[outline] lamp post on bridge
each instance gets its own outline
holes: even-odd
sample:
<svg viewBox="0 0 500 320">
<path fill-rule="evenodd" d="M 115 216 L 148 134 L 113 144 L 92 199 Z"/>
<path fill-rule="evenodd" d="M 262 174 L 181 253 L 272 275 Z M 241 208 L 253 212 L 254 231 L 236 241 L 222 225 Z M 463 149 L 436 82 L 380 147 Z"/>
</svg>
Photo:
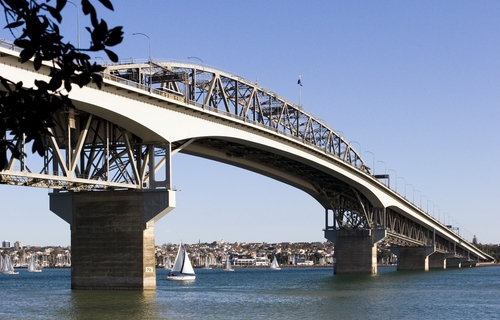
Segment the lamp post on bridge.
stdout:
<svg viewBox="0 0 500 320">
<path fill-rule="evenodd" d="M 202 64 L 203 66 L 204 64 L 203 60 L 199 58 L 194 56 L 189 56 L 191 57 L 187 57 L 187 59 L 194 59 L 199 60 Z"/>
<path fill-rule="evenodd" d="M 438 218 L 437 218 L 439 222 L 439 206 L 435 204 L 433 204 L 433 215 L 435 218 L 435 207 L 438 207 Z"/>
<path fill-rule="evenodd" d="M 372 168 L 373 170 L 372 175 L 376 174 L 375 173 L 375 162 L 374 153 L 370 151 L 365 151 L 365 153 L 370 153 L 372 156 L 372 160 L 373 168 Z"/>
<path fill-rule="evenodd" d="M 414 186 L 411 184 L 406 184 L 407 186 L 411 186 L 412 188 L 412 204 L 414 201 Z"/>
<path fill-rule="evenodd" d="M 149 55 L 148 62 L 150 66 L 149 86 L 149 88 L 150 94 L 152 91 L 152 55 L 151 44 L 151 40 L 149 36 L 143 33 L 132 33 L 132 35 L 141 35 L 146 37 L 147 39 L 148 37 L 149 47 Z"/>
<path fill-rule="evenodd" d="M 414 200 L 415 192 L 419 192 L 420 197 L 419 208 L 421 208 L 421 192 L 419 190 L 415 190 L 414 188 L 413 193 L 413 198 Z"/>
<path fill-rule="evenodd" d="M 393 171 L 395 175 L 396 179 L 395 177 L 395 189 L 394 189 L 397 193 L 397 173 L 396 171 L 392 169 L 388 169 L 388 171 Z M 389 180 L 389 188 L 390 186 L 390 178 Z"/>
<path fill-rule="evenodd" d="M 406 199 L 406 181 L 403 177 L 399 176 L 401 177 L 398 177 L 398 179 L 403 179 L 404 181 L 404 196 Z"/>
<path fill-rule="evenodd" d="M 80 29 L 79 14 L 79 10 L 77 5 L 71 1 L 67 1 L 67 3 L 69 3 L 75 6 L 77 14 L 77 41 L 78 49 L 80 49 Z"/>
<path fill-rule="evenodd" d="M 387 170 L 386 163 L 384 161 L 378 160 L 377 163 L 379 162 L 384 164 L 384 176 L 386 179 L 387 180 L 388 178 L 387 174 Z"/>
<path fill-rule="evenodd" d="M 424 208 L 422 206 L 422 198 L 426 198 L 424 199 L 428 200 L 427 196 L 425 196 L 422 194 L 420 194 L 420 209 L 424 210 Z"/>
<path fill-rule="evenodd" d="M 429 206 L 429 202 L 432 202 L 430 203 L 434 204 L 434 202 L 428 199 L 427 200 L 427 209 L 426 207 L 427 210 L 426 211 L 429 215 L 429 209 L 428 211 Z M 433 216 L 434 218 L 434 215 Z"/>
</svg>

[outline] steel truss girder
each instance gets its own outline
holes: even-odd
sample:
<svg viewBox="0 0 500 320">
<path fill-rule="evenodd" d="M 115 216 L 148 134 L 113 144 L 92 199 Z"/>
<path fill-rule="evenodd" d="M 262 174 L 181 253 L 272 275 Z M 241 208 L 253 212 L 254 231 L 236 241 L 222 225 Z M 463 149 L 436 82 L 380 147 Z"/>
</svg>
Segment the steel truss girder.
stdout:
<svg viewBox="0 0 500 320">
<path fill-rule="evenodd" d="M 126 189 L 163 188 L 167 189 L 171 188 L 169 161 L 171 156 L 170 144 L 163 142 L 147 142 L 113 123 L 79 110 L 72 109 L 54 114 L 55 127 L 49 129 L 50 135 L 46 136 L 46 149 L 41 161 L 35 156 L 28 158 L 25 153 L 20 159 L 15 159 L 11 153 L 7 169 L 0 172 L 0 183 L 5 184 L 42 187 L 69 190 Z M 28 147 L 21 137 L 16 143 L 23 151 Z M 33 164 L 28 164 L 28 160 L 32 160 Z M 160 172 L 161 167 L 166 170 Z"/>
<path fill-rule="evenodd" d="M 155 94 L 165 95 L 202 108 L 226 114 L 294 138 L 307 145 L 319 148 L 324 152 L 335 156 L 366 173 L 370 173 L 370 169 L 349 143 L 338 133 L 329 127 L 322 121 L 308 113 L 300 107 L 255 84 L 236 76 L 213 69 L 186 63 L 159 62 L 144 64 L 124 64 L 107 66 L 105 77 L 112 80 L 119 81 L 134 79 L 144 86 L 152 86 L 147 90 L 152 90 Z"/>
<path fill-rule="evenodd" d="M 393 245 L 400 246 L 433 246 L 436 252 L 447 253 L 453 252 L 455 256 L 462 257 L 469 257 L 469 252 L 459 247 L 453 242 L 448 241 L 440 235 L 403 215 L 389 208 L 381 208 L 373 207 L 371 203 L 358 191 L 351 187 L 347 188 L 339 189 L 335 192 L 332 190 L 328 190 L 331 207 L 326 211 L 326 223 L 325 230 L 358 229 L 384 229 L 388 232 L 385 241 Z M 333 212 L 333 220 L 329 216 L 329 211 Z"/>
</svg>

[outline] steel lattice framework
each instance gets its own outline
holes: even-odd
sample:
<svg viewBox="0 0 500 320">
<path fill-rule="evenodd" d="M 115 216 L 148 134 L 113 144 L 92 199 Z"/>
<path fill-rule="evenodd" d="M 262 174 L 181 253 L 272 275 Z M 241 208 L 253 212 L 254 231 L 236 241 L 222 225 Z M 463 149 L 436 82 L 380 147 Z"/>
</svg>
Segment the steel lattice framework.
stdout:
<svg viewBox="0 0 500 320">
<path fill-rule="evenodd" d="M 278 133 L 293 137 L 301 142 L 310 146 L 314 146 L 329 154 L 341 159 L 366 173 L 370 173 L 370 169 L 350 144 L 338 133 L 323 122 L 306 111 L 300 106 L 294 104 L 266 89 L 239 77 L 221 71 L 192 64 L 169 62 L 151 62 L 143 64 L 131 64 L 111 65 L 107 67 L 105 76 L 109 79 L 135 86 L 140 86 L 157 94 L 167 96 L 206 109 L 218 112 L 256 124 Z"/>
</svg>

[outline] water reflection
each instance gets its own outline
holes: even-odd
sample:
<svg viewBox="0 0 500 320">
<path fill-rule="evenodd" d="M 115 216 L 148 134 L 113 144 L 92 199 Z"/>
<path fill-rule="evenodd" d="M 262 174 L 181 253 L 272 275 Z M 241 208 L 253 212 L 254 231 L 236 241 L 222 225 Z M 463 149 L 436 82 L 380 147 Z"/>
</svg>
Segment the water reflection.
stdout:
<svg viewBox="0 0 500 320">
<path fill-rule="evenodd" d="M 69 302 L 70 306 L 66 309 L 68 313 L 64 316 L 71 319 L 158 319 L 162 317 L 159 314 L 156 302 L 156 291 L 152 290 L 144 291 L 131 291 L 99 290 L 94 291 L 88 290 L 72 290 Z"/>
</svg>

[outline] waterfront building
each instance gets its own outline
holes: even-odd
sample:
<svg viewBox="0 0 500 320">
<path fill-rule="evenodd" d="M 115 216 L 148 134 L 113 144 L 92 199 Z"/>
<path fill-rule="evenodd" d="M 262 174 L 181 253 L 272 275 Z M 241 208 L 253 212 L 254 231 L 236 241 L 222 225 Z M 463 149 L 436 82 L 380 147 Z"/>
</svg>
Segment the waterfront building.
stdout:
<svg viewBox="0 0 500 320">
<path fill-rule="evenodd" d="M 23 247 L 21 242 L 20 241 L 16 241 L 14 244 L 15 251 L 16 250 L 22 250 Z"/>
<path fill-rule="evenodd" d="M 2 243 L 2 247 L 5 248 L 10 248 L 10 241 L 6 240 L 5 239 Z"/>
</svg>

